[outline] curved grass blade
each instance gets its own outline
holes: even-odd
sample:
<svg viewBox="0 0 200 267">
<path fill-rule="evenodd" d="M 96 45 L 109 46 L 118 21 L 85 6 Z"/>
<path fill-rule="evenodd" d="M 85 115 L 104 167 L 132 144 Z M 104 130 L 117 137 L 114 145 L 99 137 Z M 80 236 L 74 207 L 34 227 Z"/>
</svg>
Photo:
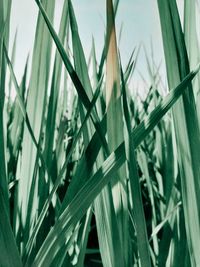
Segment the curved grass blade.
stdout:
<svg viewBox="0 0 200 267">
<path fill-rule="evenodd" d="M 5 146 L 6 147 L 4 127 L 4 105 L 5 87 L 6 65 L 6 61 L 5 56 L 3 52 L 3 43 L 5 39 L 7 43 L 8 34 L 7 29 L 8 26 L 5 20 L 9 17 L 10 7 L 11 1 L 0 1 L 0 251 L 1 249 L 0 258 L 0 262 L 2 266 L 8 266 L 15 267 L 13 266 L 21 267 L 22 265 L 12 230 L 9 217 L 10 215 L 9 201 L 8 184 L 6 166 Z"/>
<path fill-rule="evenodd" d="M 67 70 L 76 89 L 79 97 L 87 111 L 90 107 L 91 103 L 87 94 L 78 76 L 71 63 L 65 50 L 60 41 L 58 36 L 55 31 L 43 7 L 40 1 L 39 0 L 35 0 L 44 19 L 50 32 L 58 50 L 60 54 L 64 64 Z M 108 152 L 108 148 L 107 143 L 101 129 L 99 122 L 98 113 L 97 115 L 96 110 L 92 110 L 91 117 L 93 123 L 96 130 L 99 135 L 104 149 Z"/>
<path fill-rule="evenodd" d="M 38 154 L 42 164 L 43 168 L 48 172 L 43 156 L 40 150 L 40 147 L 37 141 L 32 128 L 26 109 L 23 98 L 20 91 L 20 87 L 18 84 L 13 68 L 10 60 L 7 53 L 6 47 L 4 45 L 4 51 L 6 58 L 7 62 L 11 75 L 14 85 L 17 94 L 17 98 L 20 110 L 24 119 L 31 138 L 34 145 L 37 150 Z"/>
<path fill-rule="evenodd" d="M 21 137 L 23 130 L 23 117 L 22 110 L 19 105 L 18 98 L 19 97 L 16 97 L 14 102 L 12 105 L 11 113 L 12 112 L 13 113 L 13 117 L 12 122 L 9 127 L 8 130 L 8 138 L 9 146 L 11 146 L 12 151 L 12 155 L 16 158 L 17 158 L 21 141 L 20 137 Z M 26 64 L 24 71 L 21 84 L 19 89 L 20 91 L 20 97 L 22 97 L 23 98 L 19 101 L 24 101 L 24 97 L 26 89 L 27 68 L 28 66 L 28 58 Z M 9 62 L 9 58 L 7 56 L 7 64 L 11 66 L 11 62 Z M 14 81 L 13 80 L 12 73 L 11 76 L 10 82 Z M 15 89 L 18 85 L 16 81 L 15 87 Z"/>
<path fill-rule="evenodd" d="M 35 226 L 32 233 L 31 237 L 30 237 L 26 247 L 26 253 L 24 256 L 24 260 L 28 262 L 28 258 L 30 254 L 36 237 L 42 223 L 44 219 L 49 206 L 56 191 L 62 180 L 63 175 L 67 167 L 70 158 L 82 133 L 83 128 L 84 128 L 92 110 L 97 100 L 100 93 L 101 83 L 103 81 L 101 81 L 94 95 L 93 99 L 91 103 L 91 106 L 87 113 L 83 122 L 82 123 L 81 127 L 75 137 L 70 150 L 68 154 L 67 155 L 65 162 L 62 167 L 51 191 L 43 207 Z"/>
<path fill-rule="evenodd" d="M 70 25 L 72 36 L 73 53 L 75 70 L 83 86 L 84 87 L 89 100 L 92 98 L 93 93 L 88 72 L 88 69 L 83 49 L 79 35 L 78 28 L 72 4 L 73 3 L 69 0 L 69 9 Z M 94 131 L 94 128 L 90 120 L 88 120 L 87 125 L 83 132 L 83 137 L 84 145 L 86 148 L 88 144 Z M 81 121 L 84 119 L 86 112 L 80 100 L 78 102 Z"/>
<path fill-rule="evenodd" d="M 48 109 L 47 120 L 45 141 L 44 156 L 46 160 L 48 168 L 50 169 L 50 167 L 52 160 L 52 155 L 54 139 L 55 132 L 56 116 L 57 107 L 58 103 L 58 99 L 60 90 L 61 76 L 62 65 L 62 61 L 58 52 L 59 51 L 56 51 L 51 84 L 51 93 L 50 93 Z M 68 0 L 66 0 L 63 6 L 63 10 L 60 23 L 59 36 L 62 43 L 63 45 L 65 40 L 66 35 L 68 35 L 67 31 L 68 31 L 69 18 L 68 9 Z"/>
<path fill-rule="evenodd" d="M 40 143 L 42 127 L 43 127 L 46 103 L 47 99 L 48 80 L 50 69 L 52 39 L 40 13 L 39 13 L 37 24 L 35 38 L 31 75 L 28 92 L 26 109 L 35 138 L 38 143 Z M 22 226 L 24 229 L 22 244 L 22 250 L 24 249 L 32 228 L 33 223 L 37 215 L 37 211 L 40 195 L 39 197 L 38 190 L 40 180 L 36 178 L 36 183 L 34 187 L 35 168 L 37 165 L 37 150 L 31 139 L 28 128 L 25 125 L 22 143 L 21 163 L 19 160 L 18 165 L 19 170 L 18 177 L 19 181 L 18 186 L 18 206 L 20 207 L 20 211 Z M 47 9 L 51 21 L 53 18 L 54 12 L 55 0 L 44 0 L 43 2 Z M 17 230 L 20 220 L 17 220 L 16 225 Z"/>
<path fill-rule="evenodd" d="M 51 262 L 63 244 L 64 241 L 62 237 L 63 235 L 68 236 L 71 232 L 76 224 L 86 212 L 89 207 L 94 200 L 100 192 L 109 181 L 116 172 L 120 166 L 124 163 L 125 159 L 125 148 L 123 142 L 106 160 L 102 165 L 100 169 L 94 174 L 92 178 L 87 181 L 80 189 L 75 196 L 72 201 L 68 204 L 56 223 L 45 240 L 34 261 L 32 266 L 45 266 L 45 262 Z M 152 112 L 132 133 L 135 143 L 135 148 L 139 145 L 155 126 L 166 113 L 174 104 L 182 94 L 188 85 L 195 76 L 199 70 L 200 66 L 198 68 L 190 73 L 177 87 L 168 94 L 165 98 Z"/>
<path fill-rule="evenodd" d="M 192 266 L 198 266 L 200 259 L 199 255 L 200 239 L 196 237 L 200 235 L 200 193 L 200 163 L 199 159 L 200 139 L 200 133 L 194 97 L 192 88 L 192 84 L 188 84 L 188 88 L 183 94 L 183 96 L 173 109 L 173 116 L 175 129 L 177 148 L 178 161 L 179 165 L 181 180 L 181 185 L 183 204 L 185 222 L 187 241 Z M 189 72 L 189 64 L 184 37 L 182 30 L 176 2 L 175 0 L 166 1 L 158 0 L 158 4 L 163 38 L 165 57 L 169 87 L 174 88 Z"/>
<path fill-rule="evenodd" d="M 123 72 L 121 67 L 121 77 L 122 85 L 123 99 L 123 103 L 124 115 L 126 124 L 127 138 L 125 138 L 125 145 L 126 157 L 128 168 L 130 185 L 133 207 L 133 213 L 136 231 L 138 249 L 141 266 L 145 267 L 150 267 L 151 263 L 149 249 L 149 244 L 147 236 L 147 232 L 143 206 L 141 190 L 140 186 L 139 177 L 136 159 L 135 150 L 135 146 L 133 137 L 131 133 L 131 121 L 128 106 L 126 92 L 126 87 Z"/>
<path fill-rule="evenodd" d="M 83 49 L 79 35 L 78 28 L 73 8 L 71 1 L 69 1 L 69 8 L 70 22 L 72 37 L 73 52 L 74 58 L 74 63 L 75 69 L 79 78 L 83 85 L 90 100 L 92 98 L 93 92 L 89 76 L 88 69 Z M 96 202 L 94 206 L 95 208 L 95 216 L 97 228 L 99 239 L 100 247 L 102 247 L 100 240 L 102 240 L 103 236 L 104 235 L 100 234 L 99 225 L 103 226 L 102 220 L 105 216 L 104 211 L 107 207 L 105 201 L 103 206 L 104 210 L 102 207 L 101 212 L 98 212 Z M 88 145 L 94 132 L 94 127 L 89 119 L 87 123 L 87 128 L 85 127 L 83 134 L 83 140 L 85 149 Z M 83 233 L 85 238 L 84 242 L 85 244 L 80 251 L 79 258 L 79 263 L 82 267 L 86 251 L 86 247 L 88 238 L 89 231 L 87 230 L 82 233 L 79 232 L 79 236 Z M 79 103 L 79 109 L 81 122 L 84 119 L 86 111 L 83 106 L 80 100 Z M 99 167 L 99 163 L 104 160 L 100 160 L 100 154 L 96 161 L 96 166 L 93 166 L 93 173 Z M 89 177 L 91 172 L 90 167 L 85 169 L 85 175 Z M 90 166 L 90 157 L 86 157 L 86 166 Z M 90 221 L 86 221 L 87 225 L 85 225 L 85 228 L 88 229 Z M 99 196 L 99 201 L 103 200 L 103 195 Z M 109 258 L 102 255 L 102 259 Z M 66 197 L 62 206 L 64 207 L 64 204 L 66 200 Z M 110 255 L 108 250 L 105 251 Z M 114 211 L 112 215 L 115 216 Z M 106 232 L 109 234 L 111 231 Z M 101 116 L 97 113 L 99 117 Z M 105 243 L 103 241 L 103 246 Z M 68 195 L 69 198 L 69 194 Z"/>
</svg>

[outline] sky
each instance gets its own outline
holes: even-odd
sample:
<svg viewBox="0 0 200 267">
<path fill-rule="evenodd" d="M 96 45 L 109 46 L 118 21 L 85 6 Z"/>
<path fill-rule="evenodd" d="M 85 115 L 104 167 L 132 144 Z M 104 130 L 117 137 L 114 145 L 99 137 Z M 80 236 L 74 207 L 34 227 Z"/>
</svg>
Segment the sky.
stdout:
<svg viewBox="0 0 200 267">
<path fill-rule="evenodd" d="M 125 66 L 134 48 L 138 48 L 140 44 L 144 45 L 150 56 L 150 44 L 153 44 L 154 56 L 158 65 L 162 59 L 164 66 L 162 42 L 159 18 L 156 0 L 120 0 L 116 22 L 116 26 L 118 37 L 122 26 L 122 32 L 121 39 L 118 43 L 123 64 Z M 15 68 L 16 76 L 21 78 L 28 53 L 32 51 L 38 8 L 34 0 L 13 0 L 13 3 L 11 15 L 11 36 L 10 40 L 12 44 L 16 30 L 17 30 L 17 46 Z M 104 42 L 104 37 L 106 20 L 105 16 L 106 10 L 106 0 L 72 0 L 73 5 L 79 28 L 79 32 L 86 56 L 87 58 L 91 49 L 92 37 L 94 37 L 98 59 L 99 59 Z M 147 73 L 147 69 L 144 54 L 141 52 L 138 59 L 137 72 L 144 73 L 145 77 Z M 55 28 L 58 29 L 59 21 L 63 3 L 63 0 L 56 0 Z M 139 74 L 137 77 L 137 83 L 143 82 Z"/>
</svg>

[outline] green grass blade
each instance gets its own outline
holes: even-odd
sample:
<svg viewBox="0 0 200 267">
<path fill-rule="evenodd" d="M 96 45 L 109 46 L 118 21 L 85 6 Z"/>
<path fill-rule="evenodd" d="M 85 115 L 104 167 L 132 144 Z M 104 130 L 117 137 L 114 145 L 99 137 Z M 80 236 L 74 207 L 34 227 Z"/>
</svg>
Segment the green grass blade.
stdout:
<svg viewBox="0 0 200 267">
<path fill-rule="evenodd" d="M 91 100 L 93 94 L 89 76 L 88 71 L 88 69 L 83 49 L 80 39 L 78 30 L 78 26 L 76 20 L 73 8 L 71 1 L 69 1 L 69 7 L 70 27 L 72 35 L 72 44 L 73 48 L 74 62 L 75 70 L 83 86 L 84 87 L 89 100 Z M 87 128 L 84 128 L 83 135 L 84 145 L 86 148 L 91 138 L 92 133 L 94 132 L 94 128 L 90 120 L 88 120 L 87 124 Z M 86 111 L 80 100 L 78 101 L 79 107 L 80 118 L 82 122 L 83 121 L 86 113 Z"/>
<path fill-rule="evenodd" d="M 192 85 L 189 85 L 188 89 L 184 92 L 183 97 L 175 106 L 173 110 L 173 114 L 175 129 L 179 165 L 182 183 L 182 193 L 184 213 L 188 247 L 189 249 L 192 266 L 197 266 L 199 263 L 199 254 L 200 240 L 196 237 L 200 235 L 200 213 L 199 204 L 200 200 L 199 195 L 200 183 L 199 185 L 200 177 L 199 157 L 200 141 L 200 137 L 199 128 L 193 92 L 191 89 Z M 184 38 L 176 4 L 176 1 L 166 1 L 158 0 L 158 4 L 160 16 L 165 56 L 169 87 L 171 89 L 177 85 L 189 71 L 189 65 Z"/>
<path fill-rule="evenodd" d="M 11 61 L 14 67 L 16 53 L 16 49 L 17 37 L 17 29 L 16 31 L 13 44 L 12 49 Z M 10 108 L 11 102 L 11 94 L 12 84 L 12 80 L 10 76 L 8 88 L 9 92 L 8 93 L 8 113 Z"/>
<path fill-rule="evenodd" d="M 22 263 L 20 259 L 19 253 L 16 245 L 9 218 L 8 211 L 4 198 L 2 194 L 0 194 L 0 243 L 0 247 L 1 251 L 0 256 L 0 262 L 2 266 L 17 267 L 22 267 Z"/>
<path fill-rule="evenodd" d="M 76 194 L 72 201 L 68 204 L 49 234 L 44 242 L 35 259 L 32 266 L 45 266 L 45 262 L 51 262 L 56 254 L 57 254 L 65 239 L 63 239 L 63 235 L 69 235 L 73 229 L 76 224 L 86 212 L 92 202 L 95 198 L 109 181 L 115 173 L 120 166 L 124 163 L 125 159 L 125 149 L 123 142 L 107 159 L 103 164 L 101 168 L 96 172 L 92 178 L 87 181 L 84 185 Z M 132 134 L 135 141 L 135 148 L 139 145 L 154 127 L 178 99 L 181 95 L 185 89 L 197 73 L 199 69 L 199 67 L 195 71 L 190 73 L 175 89 L 171 91 L 168 95 L 160 104 L 149 116 L 146 120 L 139 125 L 133 132 Z"/>
<path fill-rule="evenodd" d="M 83 49 L 78 32 L 78 28 L 73 8 L 71 1 L 69 3 L 70 25 L 72 36 L 72 43 L 73 47 L 74 61 L 75 69 L 79 78 L 83 85 L 90 100 L 93 94 L 88 71 L 88 67 L 86 61 Z M 104 202 L 104 208 L 100 211 L 97 206 L 96 202 L 94 206 L 95 208 L 95 216 L 100 247 L 102 247 L 103 236 L 100 232 L 101 225 L 107 226 L 103 223 L 105 216 L 105 209 L 107 208 L 107 204 L 108 203 Z M 84 129 L 83 134 L 83 138 L 84 146 L 87 147 L 90 140 L 94 131 L 94 127 L 89 119 L 87 123 L 87 128 Z M 84 119 L 86 111 L 82 105 L 82 104 L 79 100 L 79 109 L 81 122 Z M 81 252 L 79 260 L 80 265 L 85 256 L 86 248 L 86 243 Z M 91 172 L 90 168 L 85 168 L 85 175 L 89 177 Z M 90 165 L 90 157 L 86 157 L 86 166 Z M 100 159 L 100 155 L 96 161 L 96 165 L 99 166 Z M 87 241 L 89 232 L 87 231 L 82 233 L 88 235 L 84 237 Z M 103 201 L 103 194 L 99 196 L 99 202 Z M 86 229 L 88 229 L 89 225 L 85 225 Z M 102 256 L 102 259 L 109 257 Z M 94 165 L 94 171 L 96 168 Z M 105 243 L 103 240 L 103 246 Z M 66 197 L 64 202 L 65 204 Z M 109 231 L 106 233 L 109 234 Z M 108 249 L 106 252 L 108 253 Z"/>
<path fill-rule="evenodd" d="M 46 129 L 45 144 L 44 154 L 48 168 L 50 168 L 50 167 L 52 160 L 52 155 L 54 139 L 55 131 L 56 118 L 58 101 L 60 91 L 61 79 L 62 61 L 58 52 L 59 51 L 56 51 L 51 84 L 51 90 L 49 100 Z M 66 35 L 67 33 L 69 20 L 68 11 L 68 1 L 66 0 L 64 3 L 63 10 L 60 23 L 59 36 L 62 43 L 63 44 L 64 44 Z"/>
<path fill-rule="evenodd" d="M 80 250 L 79 254 L 78 255 L 77 263 L 77 267 L 81 267 L 84 266 L 84 262 L 87 248 L 88 243 L 88 239 L 91 228 L 91 221 L 93 213 L 92 206 L 87 212 L 83 222 L 81 222 L 82 224 L 82 231 L 79 231 L 78 239 L 79 239 L 77 243 Z"/>
<path fill-rule="evenodd" d="M 55 43 L 63 61 L 66 68 L 73 82 L 79 96 L 85 107 L 88 108 L 90 107 L 90 101 L 80 80 L 77 75 L 77 74 L 74 69 L 63 46 L 50 21 L 43 7 L 41 2 L 37 0 L 35 0 L 45 21 Z"/>
<path fill-rule="evenodd" d="M 170 105 L 170 106 L 174 104 L 174 100 L 182 93 L 181 90 L 187 85 L 188 81 L 192 80 L 196 74 L 198 70 L 198 67 L 193 73 L 192 71 L 188 77 L 181 83 L 179 87 L 176 88 L 174 97 L 172 92 L 169 96 L 164 105 L 159 104 L 159 105 L 155 111 L 147 118 L 137 127 L 132 131 L 132 133 L 135 137 L 135 145 L 138 146 L 141 142 L 152 129 L 151 126 L 149 129 L 149 123 L 152 123 L 153 119 L 157 120 L 156 116 L 162 116 L 161 112 L 164 107 L 164 112 L 169 109 L 168 103 Z M 90 155 L 90 166 L 91 170 L 100 149 L 99 135 L 96 132 L 86 150 L 86 151 L 79 164 L 79 169 L 77 172 L 77 180 L 75 175 L 69 187 L 68 192 L 72 191 L 72 197 L 73 197 L 74 192 L 76 192 L 77 185 L 83 186 L 86 180 L 82 179 L 80 183 L 78 178 L 81 174 L 81 177 L 85 172 L 85 168 L 88 168 L 88 164 L 87 166 L 85 166 L 85 162 L 87 162 L 85 158 L 85 155 Z M 101 123 L 101 126 L 105 133 L 106 129 L 105 124 L 106 117 L 105 116 Z M 66 206 L 69 201 L 71 197 L 69 197 L 65 204 Z M 144 132 L 146 128 L 147 132 Z M 153 128 L 156 125 L 154 124 Z M 145 127 L 145 123 L 146 121 L 146 125 Z M 72 189 L 69 188 L 72 187 Z M 166 105 L 167 102 L 168 104 Z"/>
<path fill-rule="evenodd" d="M 105 88 L 106 99 L 107 121 L 107 134 L 108 144 L 110 151 L 114 151 L 123 140 L 123 122 L 121 100 L 120 75 L 119 67 L 119 63 L 117 51 L 117 42 L 115 24 L 113 1 L 109 0 L 106 3 L 107 32 L 106 35 L 107 44 L 106 42 L 107 49 L 106 60 L 106 81 Z M 110 225 L 107 226 L 110 228 L 111 235 L 110 239 L 112 240 L 112 236 L 119 238 L 118 242 L 114 241 L 113 246 L 113 251 L 105 252 L 107 253 L 101 257 L 104 262 L 104 258 L 108 258 L 109 256 L 113 258 L 112 266 L 127 266 L 129 260 L 128 258 L 130 254 L 129 251 L 128 216 L 128 205 L 127 192 L 126 175 L 125 165 L 120 168 L 120 169 L 117 175 L 111 180 L 112 192 L 112 198 L 108 201 L 113 201 L 115 212 L 112 217 L 116 216 L 117 225 L 113 227 L 114 222 Z M 106 237 L 101 241 L 104 241 L 100 244 L 104 246 L 103 244 Z M 124 250 L 121 248 L 124 248 L 125 253 L 120 253 Z M 120 257 L 121 262 L 118 261 Z M 111 253 L 111 252 L 113 253 L 113 257 Z M 100 250 L 101 252 L 101 245 Z"/>
<path fill-rule="evenodd" d="M 91 106 L 87 113 L 84 121 L 83 122 L 81 127 L 74 138 L 74 140 L 70 150 L 61 169 L 52 189 L 44 205 L 39 217 L 33 230 L 33 232 L 30 238 L 26 248 L 27 253 L 23 258 L 28 259 L 27 262 L 30 260 L 28 258 L 29 256 L 32 248 L 36 237 L 40 228 L 41 225 L 44 219 L 49 206 L 56 191 L 62 180 L 63 176 L 64 173 L 67 167 L 69 161 L 80 137 L 81 136 L 83 127 L 85 127 L 87 121 L 90 115 L 91 111 L 95 104 L 100 92 L 100 86 L 99 86 L 96 91 L 94 97 L 92 101 Z M 69 199 L 73 198 L 76 191 L 76 189 L 72 189 L 72 196 L 69 196 Z M 68 202 L 68 199 L 63 201 L 64 202 Z"/>
<path fill-rule="evenodd" d="M 36 0 L 35 0 L 45 21 L 54 41 L 63 61 L 64 64 L 77 91 L 78 95 L 84 106 L 87 110 L 90 109 L 90 104 L 91 104 L 86 92 L 77 74 L 73 67 L 65 50 L 49 19 L 40 1 Z M 97 115 L 96 110 L 93 110 L 91 114 L 91 118 L 93 122 L 94 126 L 100 137 L 100 139 L 103 145 L 104 149 L 108 152 L 107 142 L 106 141 L 103 134 L 102 133 L 101 128 L 99 122 L 98 113 Z"/>
<path fill-rule="evenodd" d="M 43 167 L 46 171 L 48 171 L 42 154 L 40 150 L 40 146 L 36 139 L 36 138 L 31 125 L 30 122 L 26 109 L 26 108 L 23 97 L 23 91 L 21 94 L 20 87 L 21 86 L 19 86 L 13 69 L 12 64 L 8 56 L 6 49 L 4 45 L 4 52 L 6 56 L 7 63 L 10 71 L 13 82 L 17 95 L 17 99 L 21 113 L 25 122 L 27 129 L 34 145 L 37 150 L 40 159 Z"/>
<path fill-rule="evenodd" d="M 0 6 L 0 167 L 1 171 L 0 172 L 0 248 L 1 252 L 0 257 L 0 262 L 2 266 L 22 266 L 12 230 L 9 218 L 10 214 L 9 202 L 8 187 L 7 175 L 6 166 L 5 148 L 4 125 L 3 121 L 4 117 L 3 115 L 4 105 L 5 87 L 6 65 L 6 61 L 5 56 L 3 52 L 3 47 L 4 37 L 5 39 L 7 34 L 6 30 L 7 26 L 5 22 L 6 18 L 10 2 L 1 1 Z"/>
<path fill-rule="evenodd" d="M 99 66 L 98 75 L 98 79 L 100 79 L 103 73 L 103 70 L 105 62 L 108 49 L 108 42 L 105 41 L 104 44 L 102 51 L 100 62 Z M 114 3 L 114 16 L 116 17 L 118 9 L 119 4 L 119 0 L 116 0 Z"/>
<path fill-rule="evenodd" d="M 68 58 L 66 53 L 57 36 L 54 30 L 49 22 L 47 17 L 39 1 L 37 1 L 37 3 L 46 21 L 50 31 L 51 32 L 58 49 L 62 57 L 64 63 L 70 75 L 81 100 L 87 109 L 90 103 L 90 102 L 86 93 L 82 85 Z M 98 122 L 98 118 L 95 111 L 95 114 L 93 111 L 92 115 L 94 115 L 92 117 L 94 125 L 98 133 L 100 134 L 101 140 L 105 149 L 107 152 L 108 154 L 108 150 L 106 142 L 104 137 L 99 126 Z"/>
<path fill-rule="evenodd" d="M 149 245 L 147 236 L 147 232 L 143 206 L 141 190 L 140 186 L 138 170 L 136 160 L 134 140 L 131 134 L 131 121 L 127 101 L 126 91 L 126 87 L 125 83 L 122 68 L 121 71 L 122 88 L 123 96 L 123 104 L 124 114 L 126 125 L 127 137 L 125 140 L 125 147 L 127 163 L 128 167 L 129 177 L 131 192 L 133 207 L 133 218 L 135 223 L 137 242 L 138 249 L 141 266 L 146 267 L 151 266 L 151 263 L 149 249 Z"/>
<path fill-rule="evenodd" d="M 4 199 L 8 212 L 9 214 L 9 204 L 8 185 L 7 177 L 6 164 L 6 159 L 5 152 L 6 144 L 5 140 L 4 123 L 4 107 L 5 87 L 6 66 L 5 57 L 3 53 L 3 41 L 0 37 L 0 85 L 0 166 L 1 170 L 0 175 L 0 183 L 1 193 Z"/>
<path fill-rule="evenodd" d="M 51 45 L 52 41 L 50 35 L 42 18 L 41 13 L 38 17 L 35 39 L 31 72 L 31 75 L 28 93 L 26 110 L 28 115 L 33 132 L 37 142 L 39 142 L 44 115 L 46 100 L 50 66 L 51 50 Z M 22 226 L 26 228 L 25 234 L 23 237 L 23 248 L 27 241 L 31 230 L 31 226 L 37 213 L 38 203 L 37 185 L 34 189 L 32 186 L 34 172 L 36 160 L 37 150 L 30 136 L 28 128 L 25 125 L 22 146 L 22 155 L 21 162 L 18 162 L 18 166 L 20 170 L 18 178 L 19 179 L 18 190 L 18 204 L 20 208 L 20 212 L 22 221 Z M 43 1 L 44 4 L 51 19 L 53 18 L 54 4 L 54 0 L 49 1 Z M 33 201 L 29 207 L 29 197 L 33 195 Z"/>
<path fill-rule="evenodd" d="M 19 151 L 19 149 L 21 144 L 20 139 L 21 136 L 23 131 L 23 115 L 22 110 L 25 110 L 21 108 L 19 103 L 21 100 L 21 102 L 24 101 L 24 97 L 26 89 L 27 68 L 27 66 L 28 62 L 27 61 L 25 68 L 21 84 L 19 89 L 20 94 L 20 98 L 19 102 L 18 101 L 18 97 L 16 97 L 14 102 L 12 105 L 13 118 L 12 121 L 11 125 L 9 126 L 8 133 L 8 140 L 10 143 L 11 148 L 12 146 L 12 154 L 16 159 Z"/>
<path fill-rule="evenodd" d="M 92 44 L 91 59 L 92 71 L 92 75 L 93 87 L 95 87 L 96 89 L 99 80 L 98 77 L 98 69 L 97 71 L 98 65 L 96 55 L 95 45 L 94 38 L 92 40 Z M 103 108 L 101 104 L 101 100 L 102 101 L 104 102 L 104 98 L 102 96 L 97 102 L 96 109 L 97 107 L 97 112 L 101 120 L 103 116 Z"/>
<path fill-rule="evenodd" d="M 0 183 L 1 193 L 9 215 L 10 211 L 9 205 L 8 184 L 7 176 L 6 163 L 6 145 L 7 141 L 6 140 L 7 133 L 6 132 L 6 128 L 4 124 L 6 119 L 4 115 L 5 93 L 6 71 L 6 60 L 3 51 L 4 42 L 8 42 L 9 26 L 9 20 L 11 4 L 11 1 L 1 1 L 0 10 L 0 170 L 1 168 L 0 175 Z"/>
<path fill-rule="evenodd" d="M 93 94 L 89 76 L 88 72 L 88 68 L 86 62 L 85 56 L 83 50 L 83 49 L 79 35 L 78 28 L 72 4 L 73 3 L 69 0 L 69 8 L 70 22 L 70 26 L 72 34 L 72 43 L 73 47 L 74 63 L 75 69 L 80 80 L 84 87 L 89 99 L 91 100 Z"/>
<path fill-rule="evenodd" d="M 191 1 L 185 0 L 184 3 L 184 33 L 185 41 L 189 59 L 190 68 L 192 69 L 199 62 L 200 58 L 200 49 L 198 37 L 198 30 L 196 20 L 199 10 L 198 10 L 196 1 L 192 0 Z M 200 76 L 198 73 L 197 78 L 193 83 L 194 97 L 195 97 L 197 112 L 199 123 L 200 126 L 200 93 L 199 89 L 200 81 Z"/>
</svg>

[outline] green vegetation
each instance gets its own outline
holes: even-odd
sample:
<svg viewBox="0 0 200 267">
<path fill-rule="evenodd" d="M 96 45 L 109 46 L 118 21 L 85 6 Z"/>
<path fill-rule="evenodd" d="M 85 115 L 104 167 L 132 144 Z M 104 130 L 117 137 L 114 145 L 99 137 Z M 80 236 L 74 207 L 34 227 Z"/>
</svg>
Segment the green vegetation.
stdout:
<svg viewBox="0 0 200 267">
<path fill-rule="evenodd" d="M 199 130 L 200 114 L 199 91 L 200 81 L 199 48 L 196 21 L 196 2 L 192 0 L 185 0 L 183 23 L 181 24 L 176 0 L 157 0 L 160 19 L 169 91 L 164 97 L 160 92 L 162 86 L 158 67 L 146 56 L 148 69 L 152 83 L 145 98 L 141 100 L 131 86 L 134 82 L 133 74 L 135 69 L 137 56 L 135 51 L 126 66 L 122 67 L 116 36 L 115 17 L 121 1 L 107 0 L 105 6 L 107 22 L 105 42 L 101 57 L 97 59 L 93 40 L 89 61 L 85 58 L 72 1 L 65 0 L 63 7 L 58 34 L 54 29 L 53 20 L 56 0 L 35 0 L 35 4 L 38 8 L 38 17 L 31 65 L 28 60 L 20 84 L 15 74 L 14 66 L 17 37 L 14 42 L 11 55 L 8 54 L 11 0 L 0 0 L 0 266 L 9 267 L 28 266 L 43 267 L 65 266 L 88 267 L 96 266 L 111 267 L 148 267 L 153 266 L 164 267 L 195 267 L 200 265 L 200 134 Z M 16 96 L 13 101 L 11 87 L 15 88 Z M 52 48 L 54 44 L 56 48 L 56 53 Z"/>
</svg>

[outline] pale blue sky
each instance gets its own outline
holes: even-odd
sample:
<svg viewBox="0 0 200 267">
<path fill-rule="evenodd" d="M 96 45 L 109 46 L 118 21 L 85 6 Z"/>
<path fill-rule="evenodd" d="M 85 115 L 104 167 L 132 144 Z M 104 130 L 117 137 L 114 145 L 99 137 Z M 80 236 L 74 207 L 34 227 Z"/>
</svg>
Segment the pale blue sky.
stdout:
<svg viewBox="0 0 200 267">
<path fill-rule="evenodd" d="M 117 31 L 119 33 L 120 26 L 123 24 L 122 38 L 119 46 L 124 65 L 126 63 L 134 47 L 138 47 L 141 42 L 149 49 L 151 38 L 154 49 L 154 55 L 158 64 L 163 57 L 163 53 L 161 36 L 159 19 L 156 0 L 121 0 L 119 6 L 119 10 L 116 21 Z M 18 29 L 17 49 L 15 70 L 18 77 L 21 77 L 27 55 L 32 49 L 37 13 L 37 6 L 34 0 L 13 0 L 13 5 L 11 17 L 11 42 L 17 27 Z M 86 56 L 89 52 L 91 47 L 92 34 L 94 37 L 98 57 L 103 46 L 104 38 L 105 16 L 105 10 L 106 0 L 72 0 L 79 27 L 79 31 Z M 141 53 L 139 58 L 137 67 L 141 72 L 145 72 L 146 66 L 144 58 Z M 57 6 L 55 19 L 56 25 L 58 23 L 63 0 L 57 0 L 56 2 Z"/>
</svg>

